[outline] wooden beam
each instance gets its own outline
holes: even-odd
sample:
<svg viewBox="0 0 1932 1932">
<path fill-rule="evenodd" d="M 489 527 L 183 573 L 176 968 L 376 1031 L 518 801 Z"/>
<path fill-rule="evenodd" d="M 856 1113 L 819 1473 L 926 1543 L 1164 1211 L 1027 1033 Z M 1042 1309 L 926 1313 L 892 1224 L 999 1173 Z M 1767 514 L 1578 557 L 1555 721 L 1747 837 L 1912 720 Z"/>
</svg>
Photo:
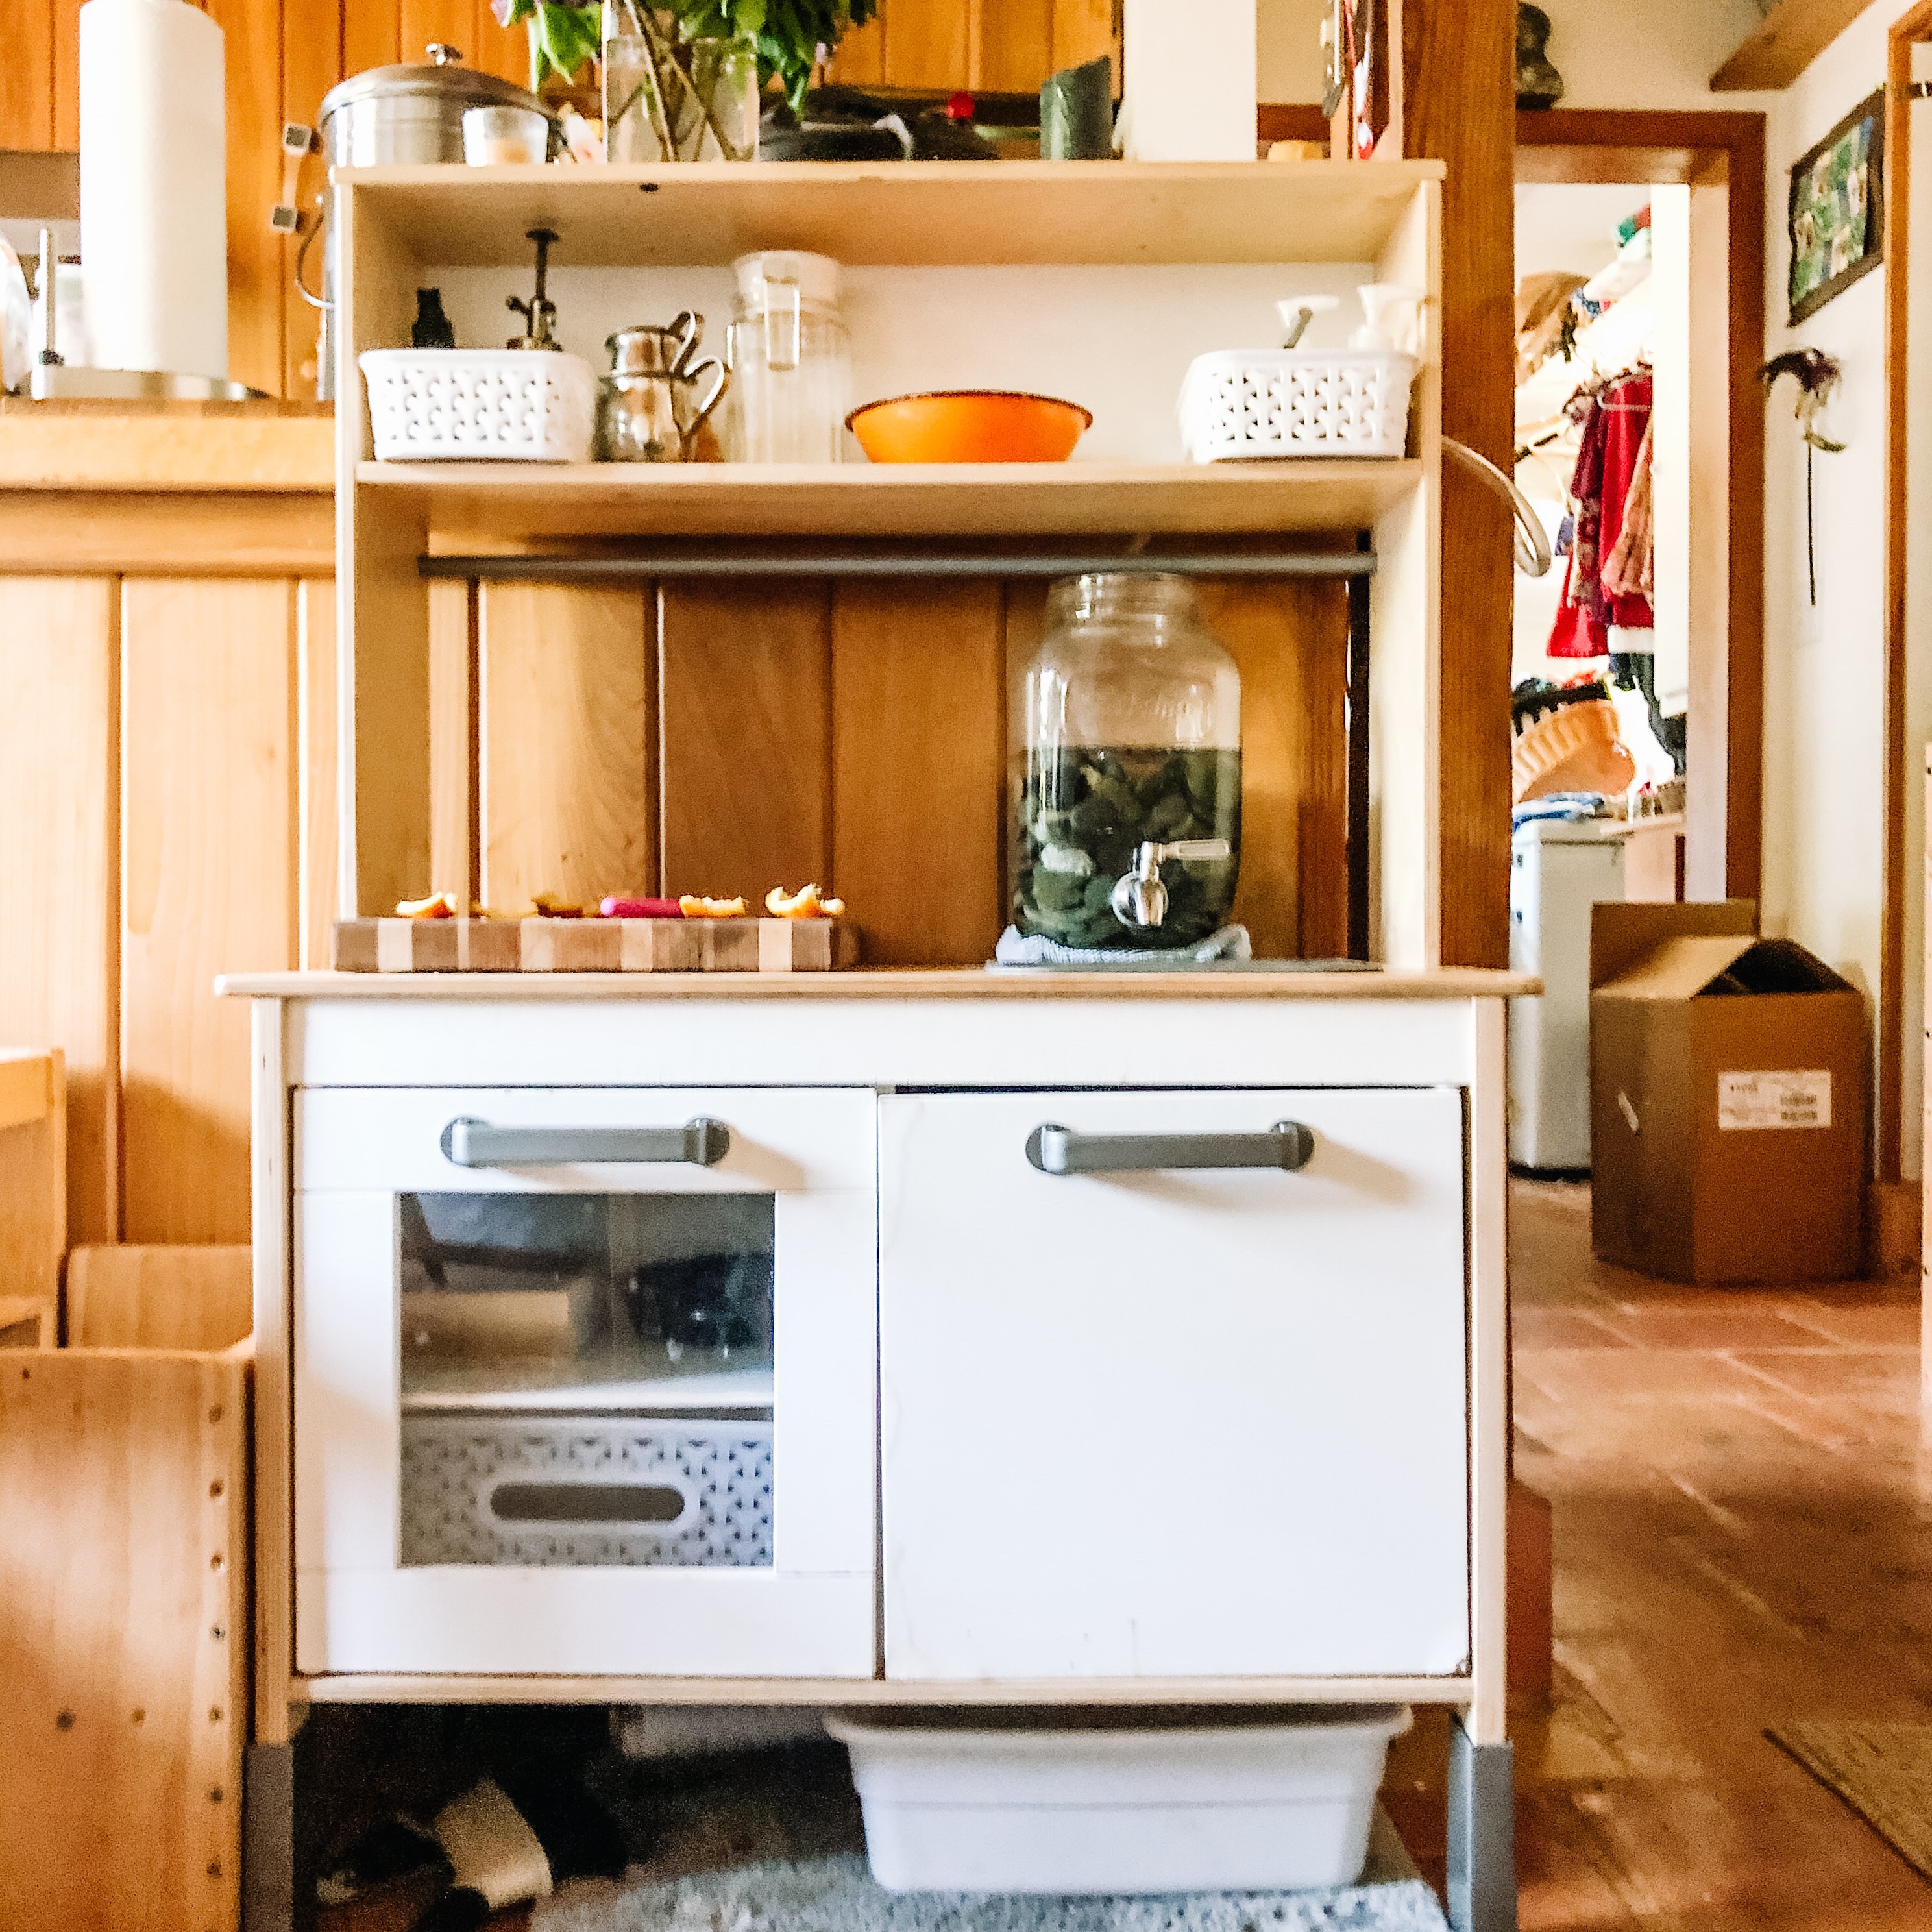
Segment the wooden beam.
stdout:
<svg viewBox="0 0 1932 1932">
<path fill-rule="evenodd" d="M 1404 154 L 1448 163 L 1443 201 L 1442 431 L 1506 468 L 1513 445 L 1514 8 L 1508 0 L 1405 0 L 1402 17 Z M 1508 959 L 1510 788 L 1508 704 L 1511 667 L 1510 512 L 1503 500 L 1461 464 L 1445 466 L 1442 482 L 1441 694 L 1442 964 L 1499 966 Z"/>
<path fill-rule="evenodd" d="M 1864 10 L 1868 0 L 1782 0 L 1712 76 L 1708 85 L 1714 93 L 1782 89 L 1788 86 Z"/>
</svg>

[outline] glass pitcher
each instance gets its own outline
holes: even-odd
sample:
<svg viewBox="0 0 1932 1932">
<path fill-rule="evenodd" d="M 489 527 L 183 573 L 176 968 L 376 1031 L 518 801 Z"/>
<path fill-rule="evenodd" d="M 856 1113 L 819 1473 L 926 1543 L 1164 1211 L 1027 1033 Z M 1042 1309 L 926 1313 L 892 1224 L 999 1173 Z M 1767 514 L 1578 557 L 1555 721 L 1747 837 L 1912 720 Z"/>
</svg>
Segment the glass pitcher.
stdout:
<svg viewBox="0 0 1932 1932">
<path fill-rule="evenodd" d="M 1018 930 L 1082 949 L 1157 950 L 1198 944 L 1228 922 L 1238 878 L 1241 772 L 1239 674 L 1233 659 L 1204 626 L 1190 583 L 1178 576 L 1118 573 L 1059 580 L 1051 590 L 1043 640 L 1017 675 L 1009 707 L 1012 729 L 1008 825 L 1012 918 Z"/>
<path fill-rule="evenodd" d="M 727 335 L 726 366 L 730 374 L 724 438 L 729 460 L 763 464 L 826 464 L 842 460 L 844 416 L 850 406 L 850 368 L 848 338 L 838 310 L 840 265 L 827 256 L 799 251 L 766 251 L 739 257 L 733 265 L 736 286 L 733 319 Z"/>
</svg>

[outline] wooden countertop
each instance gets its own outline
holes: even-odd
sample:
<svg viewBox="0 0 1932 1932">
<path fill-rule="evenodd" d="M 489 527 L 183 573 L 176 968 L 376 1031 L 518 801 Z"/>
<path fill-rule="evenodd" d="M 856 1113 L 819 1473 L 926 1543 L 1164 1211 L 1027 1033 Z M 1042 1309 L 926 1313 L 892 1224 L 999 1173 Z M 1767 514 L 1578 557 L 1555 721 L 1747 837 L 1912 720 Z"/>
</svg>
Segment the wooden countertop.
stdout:
<svg viewBox="0 0 1932 1932">
<path fill-rule="evenodd" d="M 834 973 L 374 974 L 317 972 L 224 975 L 215 982 L 221 996 L 287 1000 L 380 1000 L 543 1003 L 562 1000 L 1190 999 L 1194 1000 L 1465 1000 L 1538 994 L 1541 982 L 1531 976 L 1483 969 L 1361 972 L 1096 972 L 974 968 L 862 969 Z"/>
<path fill-rule="evenodd" d="M 0 398 L 0 490 L 181 494 L 215 493 L 331 495 L 334 488 L 334 412 L 331 404 L 273 400 L 220 403 L 44 400 Z"/>
</svg>

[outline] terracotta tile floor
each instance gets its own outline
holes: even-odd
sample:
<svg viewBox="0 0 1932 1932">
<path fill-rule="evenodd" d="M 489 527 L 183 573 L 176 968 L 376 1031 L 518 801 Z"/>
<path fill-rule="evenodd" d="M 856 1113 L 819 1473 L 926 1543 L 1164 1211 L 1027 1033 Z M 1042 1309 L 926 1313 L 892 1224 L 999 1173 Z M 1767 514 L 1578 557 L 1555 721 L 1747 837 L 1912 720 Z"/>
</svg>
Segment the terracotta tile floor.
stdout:
<svg viewBox="0 0 1932 1932">
<path fill-rule="evenodd" d="M 1556 1684 L 1550 1707 L 1516 1712 L 1521 1917 L 1524 1932 L 1628 1928 L 1702 1932 L 1932 1932 L 1932 1887 L 1762 1734 L 1780 1717 L 1860 1717 L 1932 1721 L 1932 1453 L 1921 1440 L 1917 1296 L 1910 1287 L 1858 1284 L 1741 1292 L 1660 1284 L 1595 1263 L 1590 1254 L 1586 1188 L 1517 1183 L 1512 1209 L 1518 1475 L 1553 1505 L 1556 1572 Z M 1430 1723 L 1398 1749 L 1385 1794 L 1420 1857 L 1439 1862 L 1439 1724 Z"/>
</svg>

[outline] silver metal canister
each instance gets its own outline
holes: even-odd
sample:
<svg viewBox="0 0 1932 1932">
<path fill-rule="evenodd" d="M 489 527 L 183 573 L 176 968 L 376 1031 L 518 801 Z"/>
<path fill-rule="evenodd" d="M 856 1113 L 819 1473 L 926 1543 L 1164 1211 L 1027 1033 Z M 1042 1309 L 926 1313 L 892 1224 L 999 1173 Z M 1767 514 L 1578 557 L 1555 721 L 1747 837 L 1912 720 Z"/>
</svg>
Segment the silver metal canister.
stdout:
<svg viewBox="0 0 1932 1932">
<path fill-rule="evenodd" d="M 547 110 L 533 93 L 499 76 L 463 66 L 460 51 L 440 43 L 430 43 L 424 63 L 388 64 L 351 76 L 331 89 L 321 102 L 319 125 L 325 153 L 332 167 L 461 163 L 465 160 L 463 118 L 465 110 L 478 106 L 524 109 L 550 126 L 548 148 L 554 156 L 557 140 Z M 323 220 L 305 239 L 296 272 L 297 286 L 304 298 L 322 311 L 316 393 L 325 400 L 333 396 L 335 354 L 334 304 L 337 273 L 329 202 L 325 200 Z M 313 293 L 304 280 L 305 260 L 318 234 L 324 236 L 321 293 Z"/>
</svg>

